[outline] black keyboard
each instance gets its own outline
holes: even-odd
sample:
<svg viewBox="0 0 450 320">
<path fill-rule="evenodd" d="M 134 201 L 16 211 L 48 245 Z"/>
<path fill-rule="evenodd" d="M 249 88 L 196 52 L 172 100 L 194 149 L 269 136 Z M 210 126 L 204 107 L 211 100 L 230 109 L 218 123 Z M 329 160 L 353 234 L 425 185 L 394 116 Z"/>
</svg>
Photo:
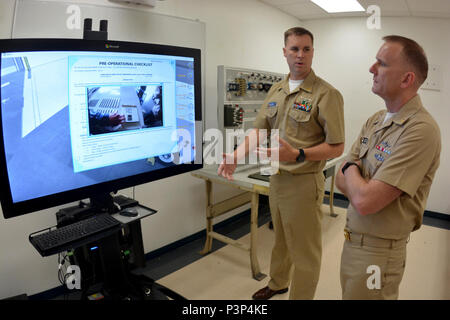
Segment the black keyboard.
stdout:
<svg viewBox="0 0 450 320">
<path fill-rule="evenodd" d="M 42 256 L 46 256 L 75 248 L 111 234 L 119 230 L 121 225 L 119 221 L 115 219 L 109 214 L 105 213 L 101 213 L 83 220 L 40 234 L 34 236 L 30 235 L 29 240 Z"/>
</svg>

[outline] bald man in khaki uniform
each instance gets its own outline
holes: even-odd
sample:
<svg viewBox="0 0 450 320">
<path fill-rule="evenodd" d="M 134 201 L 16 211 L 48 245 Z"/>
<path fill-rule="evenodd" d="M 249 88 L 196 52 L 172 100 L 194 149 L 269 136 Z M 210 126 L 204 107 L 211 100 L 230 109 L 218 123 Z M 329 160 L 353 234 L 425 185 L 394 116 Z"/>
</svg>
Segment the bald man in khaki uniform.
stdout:
<svg viewBox="0 0 450 320">
<path fill-rule="evenodd" d="M 304 28 L 293 28 L 285 32 L 285 47 L 283 51 L 291 71 L 286 79 L 272 86 L 254 124 L 255 128 L 248 136 L 258 136 L 259 129 L 279 129 L 280 147 L 275 149 L 258 148 L 250 143 L 257 140 L 247 137 L 245 143 L 238 147 L 233 155 L 224 155 L 224 161 L 219 168 L 219 174 L 231 179 L 235 168 L 235 164 L 239 154 L 246 154 L 239 151 L 245 148 L 246 153 L 255 149 L 262 154 L 266 153 L 277 152 L 280 161 L 279 172 L 270 178 L 269 200 L 275 235 L 275 242 L 272 252 L 269 284 L 253 295 L 254 300 L 268 299 L 277 294 L 286 292 L 290 286 L 290 299 L 313 299 L 319 277 L 322 249 L 321 227 L 322 213 L 321 208 L 324 190 L 324 177 L 322 172 L 327 159 L 339 156 L 343 152 L 345 135 L 344 128 L 343 100 L 341 95 L 334 87 L 315 75 L 311 68 L 313 53 L 313 35 Z"/>
<path fill-rule="evenodd" d="M 373 92 L 385 100 L 387 110 L 377 112 L 365 123 L 358 138 L 354 143 L 347 159 L 337 176 L 337 185 L 349 198 L 350 202 L 344 234 L 346 239 L 341 258 L 341 282 L 343 299 L 397 299 L 399 286 L 403 275 L 406 261 L 406 246 L 411 232 L 420 228 L 427 199 L 434 175 L 439 165 L 441 142 L 439 127 L 423 106 L 417 90 L 427 77 L 428 64 L 422 48 L 415 42 L 407 38 L 396 36 L 384 37 L 385 42 L 377 54 L 377 62 L 369 69 L 374 75 Z"/>
</svg>

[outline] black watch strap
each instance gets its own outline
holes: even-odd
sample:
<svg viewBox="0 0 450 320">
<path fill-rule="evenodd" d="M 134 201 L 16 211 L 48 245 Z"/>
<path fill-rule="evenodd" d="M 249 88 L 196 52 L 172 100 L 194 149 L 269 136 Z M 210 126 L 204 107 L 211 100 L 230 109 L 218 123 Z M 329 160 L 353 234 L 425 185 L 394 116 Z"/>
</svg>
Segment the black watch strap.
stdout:
<svg viewBox="0 0 450 320">
<path fill-rule="evenodd" d="M 353 162 L 347 162 L 342 168 L 341 170 L 343 175 L 347 169 L 348 168 L 353 165 L 357 166 L 359 170 L 359 167 L 357 163 Z"/>
<path fill-rule="evenodd" d="M 299 154 L 296 159 L 296 162 L 299 163 L 304 162 L 305 160 L 305 155 L 304 150 L 300 148 L 299 150 Z"/>
</svg>

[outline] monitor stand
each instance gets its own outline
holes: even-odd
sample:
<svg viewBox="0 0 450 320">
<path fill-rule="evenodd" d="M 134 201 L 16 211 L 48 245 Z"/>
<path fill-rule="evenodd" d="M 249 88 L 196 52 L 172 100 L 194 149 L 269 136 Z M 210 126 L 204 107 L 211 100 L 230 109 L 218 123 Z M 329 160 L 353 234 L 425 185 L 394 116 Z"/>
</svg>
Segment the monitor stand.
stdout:
<svg viewBox="0 0 450 320">
<path fill-rule="evenodd" d="M 145 267 L 145 258 L 140 219 L 136 219 L 123 225 L 122 230 L 76 248 L 70 253 L 70 263 L 79 266 L 82 275 L 81 280 L 81 300 L 89 299 L 91 294 L 95 292 L 91 290 L 100 284 L 104 298 L 110 300 L 165 300 L 169 297 L 173 299 L 186 299 L 144 275 L 137 275 L 132 273 L 132 269 Z M 76 222 L 101 212 L 115 213 L 128 206 L 139 206 L 143 210 L 150 210 L 156 212 L 155 210 L 139 205 L 137 201 L 121 195 L 115 196 L 109 193 L 92 195 L 88 204 L 80 200 L 80 205 L 62 209 L 57 212 L 58 227 Z"/>
</svg>

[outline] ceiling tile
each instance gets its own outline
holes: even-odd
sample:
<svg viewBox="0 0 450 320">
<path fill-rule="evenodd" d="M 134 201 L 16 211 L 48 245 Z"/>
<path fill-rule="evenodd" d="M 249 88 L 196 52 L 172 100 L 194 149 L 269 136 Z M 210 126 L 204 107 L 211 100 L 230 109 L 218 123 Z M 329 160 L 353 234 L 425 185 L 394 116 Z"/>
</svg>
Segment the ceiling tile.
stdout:
<svg viewBox="0 0 450 320">
<path fill-rule="evenodd" d="M 258 0 L 265 3 L 269 5 L 277 7 L 281 5 L 286 5 L 300 3 L 310 2 L 310 0 Z"/>
<path fill-rule="evenodd" d="M 366 10 L 371 5 L 376 5 L 380 7 L 381 12 L 381 16 L 389 17 L 396 16 L 396 17 L 400 16 L 404 17 L 411 16 L 411 13 L 407 5 L 406 0 L 358 0 L 361 4 Z"/>
<path fill-rule="evenodd" d="M 353 17 L 368 17 L 369 15 L 365 12 L 343 12 L 341 13 L 333 13 L 329 14 L 330 17 L 335 18 Z"/>
<path fill-rule="evenodd" d="M 412 14 L 413 17 L 417 17 L 434 18 L 450 18 L 450 13 L 448 12 L 435 12 L 429 11 L 431 12 L 414 11 Z"/>
<path fill-rule="evenodd" d="M 301 19 L 308 19 L 320 17 L 324 18 L 328 17 L 328 13 L 324 10 L 320 8 L 320 7 L 309 1 L 302 1 L 297 3 L 288 5 L 282 5 L 278 6 L 279 9 L 285 12 L 295 16 Z"/>
<path fill-rule="evenodd" d="M 369 5 L 378 5 L 381 10 L 381 15 L 387 17 L 405 17 L 412 16 L 416 17 L 445 18 L 450 18 L 450 0 L 357 0 L 366 10 Z M 313 3 L 309 0 L 258 0 L 264 3 L 280 10 L 301 20 L 332 18 L 355 17 L 369 16 L 366 12 L 348 13 L 336 13 L 330 14 Z"/>
<path fill-rule="evenodd" d="M 408 6 L 406 2 L 406 0 L 358 0 L 359 4 L 360 3 L 366 10 L 368 6 L 373 5 L 378 5 L 382 10 L 389 11 L 396 11 L 401 12 L 405 11 L 408 12 Z"/>
<path fill-rule="evenodd" d="M 408 5 L 411 12 L 413 16 L 436 17 L 450 17 L 450 0 L 425 0 L 427 1 L 419 0 L 407 0 Z"/>
</svg>

